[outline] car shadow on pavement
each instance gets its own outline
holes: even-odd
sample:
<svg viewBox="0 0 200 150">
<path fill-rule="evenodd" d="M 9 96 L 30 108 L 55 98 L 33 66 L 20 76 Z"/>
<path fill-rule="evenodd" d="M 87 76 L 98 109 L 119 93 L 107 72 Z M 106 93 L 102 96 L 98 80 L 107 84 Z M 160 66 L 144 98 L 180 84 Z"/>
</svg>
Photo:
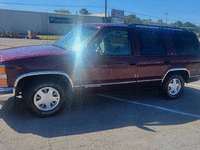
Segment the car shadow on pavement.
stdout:
<svg viewBox="0 0 200 150">
<path fill-rule="evenodd" d="M 131 126 L 135 126 L 141 129 L 151 132 L 156 132 L 156 130 L 152 130 L 150 126 L 163 126 L 172 125 L 183 124 L 198 120 L 199 118 L 183 115 L 178 114 L 157 109 L 134 104 L 126 102 L 116 101 L 116 100 L 97 95 L 92 95 L 88 96 L 82 97 L 82 99 L 73 103 L 69 109 L 67 109 L 60 114 L 56 116 L 48 118 L 38 118 L 33 116 L 28 113 L 22 105 L 21 99 L 18 102 L 18 107 L 14 107 L 13 97 L 4 102 L 0 100 L 2 107 L 0 110 L 0 118 L 11 128 L 15 131 L 19 133 L 30 133 L 44 137 L 55 137 L 73 135 L 102 131 L 125 127 Z M 142 103 L 146 103 L 179 111 L 183 111 L 189 113 L 196 113 L 196 115 L 200 115 L 199 106 L 200 108 L 199 96 L 200 98 L 200 91 L 194 88 L 186 87 L 184 93 L 179 99 L 171 101 L 166 100 L 161 97 L 156 90 L 140 91 L 122 93 L 106 94 L 121 98 L 131 101 L 136 101 Z"/>
</svg>

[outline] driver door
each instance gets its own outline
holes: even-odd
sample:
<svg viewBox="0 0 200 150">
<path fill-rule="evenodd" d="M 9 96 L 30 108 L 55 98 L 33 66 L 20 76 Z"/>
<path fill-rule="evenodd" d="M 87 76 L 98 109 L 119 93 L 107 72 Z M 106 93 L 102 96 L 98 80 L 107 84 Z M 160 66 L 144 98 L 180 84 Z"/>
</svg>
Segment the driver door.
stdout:
<svg viewBox="0 0 200 150">
<path fill-rule="evenodd" d="M 85 63 L 81 82 L 81 86 L 86 87 L 100 87 L 116 86 L 121 86 L 126 87 L 124 86 L 136 83 L 137 72 L 136 59 L 134 55 L 133 42 L 133 38 L 132 38 L 128 28 L 108 28 L 103 31 L 100 35 L 96 37 L 92 43 L 89 46 L 88 56 L 85 57 Z"/>
</svg>

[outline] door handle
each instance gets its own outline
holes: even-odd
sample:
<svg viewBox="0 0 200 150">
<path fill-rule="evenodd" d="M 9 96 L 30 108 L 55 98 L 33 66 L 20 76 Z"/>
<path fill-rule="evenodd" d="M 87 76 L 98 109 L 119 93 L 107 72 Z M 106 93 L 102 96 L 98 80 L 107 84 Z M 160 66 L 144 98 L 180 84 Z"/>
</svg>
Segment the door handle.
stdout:
<svg viewBox="0 0 200 150">
<path fill-rule="evenodd" d="M 164 63 L 166 64 L 170 64 L 170 60 L 165 60 Z"/>
<path fill-rule="evenodd" d="M 129 65 L 136 65 L 137 63 L 133 61 L 129 62 Z"/>
</svg>

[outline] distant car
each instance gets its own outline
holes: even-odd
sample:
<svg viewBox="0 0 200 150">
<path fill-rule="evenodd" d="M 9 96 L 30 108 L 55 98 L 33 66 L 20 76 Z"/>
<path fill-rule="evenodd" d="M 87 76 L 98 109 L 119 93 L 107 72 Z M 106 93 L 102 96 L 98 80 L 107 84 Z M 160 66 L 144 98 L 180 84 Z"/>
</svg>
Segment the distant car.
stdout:
<svg viewBox="0 0 200 150">
<path fill-rule="evenodd" d="M 60 40 L 53 45 L 37 46 L 33 46 L 10 49 L 0 50 L 0 59 L 1 63 L 0 70 L 0 81 L 1 93 L 12 91 L 16 96 L 21 95 L 28 111 L 37 116 L 44 117 L 54 115 L 61 111 L 71 99 L 72 95 L 82 92 L 85 93 L 98 93 L 124 91 L 137 89 L 158 88 L 167 99 L 175 99 L 180 96 L 184 88 L 184 83 L 190 82 L 199 79 L 200 75 L 200 54 L 198 37 L 195 34 L 184 29 L 161 26 L 157 26 L 137 24 L 131 25 L 107 24 L 83 24 L 75 28 Z"/>
</svg>

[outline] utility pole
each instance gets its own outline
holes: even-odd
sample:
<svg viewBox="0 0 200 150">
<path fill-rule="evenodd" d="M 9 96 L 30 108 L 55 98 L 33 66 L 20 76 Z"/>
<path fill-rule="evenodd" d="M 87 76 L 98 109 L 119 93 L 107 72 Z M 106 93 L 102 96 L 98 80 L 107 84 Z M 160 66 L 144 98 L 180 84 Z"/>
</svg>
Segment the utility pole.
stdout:
<svg viewBox="0 0 200 150">
<path fill-rule="evenodd" d="M 107 23 L 107 0 L 105 0 L 105 23 Z"/>
<path fill-rule="evenodd" d="M 166 13 L 166 25 L 167 23 L 167 17 L 168 13 Z"/>
<path fill-rule="evenodd" d="M 76 10 L 76 24 L 78 24 L 78 14 Z"/>
</svg>

